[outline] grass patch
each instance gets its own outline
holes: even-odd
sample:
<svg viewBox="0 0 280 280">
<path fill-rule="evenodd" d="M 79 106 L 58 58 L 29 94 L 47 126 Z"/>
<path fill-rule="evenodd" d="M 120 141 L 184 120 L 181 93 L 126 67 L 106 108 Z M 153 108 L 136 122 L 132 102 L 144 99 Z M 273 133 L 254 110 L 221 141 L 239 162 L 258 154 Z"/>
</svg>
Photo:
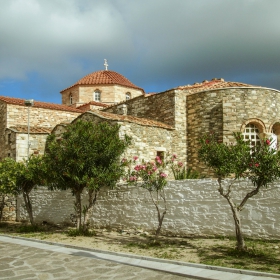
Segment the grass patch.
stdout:
<svg viewBox="0 0 280 280">
<path fill-rule="evenodd" d="M 240 251 L 234 248 L 233 243 L 229 245 L 214 245 L 207 248 L 203 248 L 200 244 L 200 248 L 198 248 L 198 254 L 201 260 L 201 263 L 218 266 L 223 266 L 240 269 L 247 269 L 260 271 L 264 271 L 274 273 L 280 273 L 280 256 L 279 249 L 275 248 L 275 244 L 278 244 L 280 247 L 280 241 L 274 242 L 276 241 L 271 242 L 267 240 L 247 240 L 246 243 L 247 247 L 247 251 Z"/>
<path fill-rule="evenodd" d="M 22 225 L 18 227 L 17 232 L 20 233 L 28 233 L 41 232 L 42 230 L 42 228 L 38 225 Z"/>
<path fill-rule="evenodd" d="M 96 236 L 96 232 L 92 230 L 87 229 L 85 230 L 73 229 L 69 229 L 66 233 L 67 235 L 71 237 L 84 236 L 89 237 Z"/>
</svg>

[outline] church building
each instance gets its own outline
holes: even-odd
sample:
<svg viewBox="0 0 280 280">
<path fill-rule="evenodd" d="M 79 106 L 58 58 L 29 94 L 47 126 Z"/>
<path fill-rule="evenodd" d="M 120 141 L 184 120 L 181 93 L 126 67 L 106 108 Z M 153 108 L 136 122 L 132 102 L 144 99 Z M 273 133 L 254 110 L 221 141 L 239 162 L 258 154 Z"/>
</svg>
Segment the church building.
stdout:
<svg viewBox="0 0 280 280">
<path fill-rule="evenodd" d="M 187 166 L 203 172 L 205 167 L 198 159 L 199 138 L 205 133 L 215 131 L 223 142 L 233 142 L 233 132 L 241 131 L 246 139 L 250 139 L 253 144 L 265 137 L 273 137 L 275 145 L 280 139 L 280 112 L 277 105 L 280 101 L 280 92 L 274 89 L 234 82 L 227 82 L 222 79 L 214 79 L 191 85 L 181 86 L 155 94 L 146 94 L 142 88 L 135 85 L 119 73 L 108 70 L 107 65 L 105 70 L 94 72 L 82 78 L 74 84 L 61 91 L 62 105 L 36 101 L 29 107 L 23 99 L 0 96 L 0 159 L 11 157 L 18 161 L 25 159 L 32 154 L 43 154 L 47 136 L 51 133 L 61 134 L 67 124 L 78 119 L 83 119 L 96 123 L 105 121 L 111 123 L 116 123 L 120 125 L 120 137 L 125 134 L 132 136 L 132 143 L 124 156 L 131 158 L 136 155 L 141 159 L 149 160 L 158 155 L 163 156 L 168 152 L 177 154 L 179 161 L 186 162 Z"/>
</svg>

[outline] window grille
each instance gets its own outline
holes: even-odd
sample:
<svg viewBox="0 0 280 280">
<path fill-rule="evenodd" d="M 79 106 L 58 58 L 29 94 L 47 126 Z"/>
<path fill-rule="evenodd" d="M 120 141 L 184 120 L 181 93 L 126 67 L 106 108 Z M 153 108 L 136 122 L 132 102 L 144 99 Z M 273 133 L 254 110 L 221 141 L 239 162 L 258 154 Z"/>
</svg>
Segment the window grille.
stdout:
<svg viewBox="0 0 280 280">
<path fill-rule="evenodd" d="M 250 147 L 252 148 L 261 143 L 259 136 L 258 137 L 259 132 L 258 128 L 253 124 L 248 124 L 245 128 L 244 133 L 243 131 L 243 136 L 245 141 L 250 141 Z"/>
</svg>

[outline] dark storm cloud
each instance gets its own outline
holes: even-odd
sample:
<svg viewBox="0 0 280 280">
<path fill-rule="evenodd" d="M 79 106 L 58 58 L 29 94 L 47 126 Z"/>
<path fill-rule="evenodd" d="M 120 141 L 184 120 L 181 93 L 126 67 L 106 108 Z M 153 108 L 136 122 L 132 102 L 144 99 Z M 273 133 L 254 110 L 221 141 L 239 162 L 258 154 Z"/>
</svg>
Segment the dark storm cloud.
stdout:
<svg viewBox="0 0 280 280">
<path fill-rule="evenodd" d="M 0 0 L 1 7 L 0 14 L 0 92 L 1 90 L 1 80 L 12 80 L 26 82 L 32 88 L 32 77 L 37 77 L 41 82 L 41 93 L 56 96 L 60 90 L 74 83 L 88 73 L 103 69 L 103 59 L 107 57 L 110 69 L 119 72 L 147 91 L 158 91 L 215 77 L 222 77 L 228 80 L 240 81 L 280 89 L 279 71 L 280 21 L 278 14 L 280 7 L 280 1 L 276 0 L 172 0 L 140 0 L 133 1 L 123 0 L 99 1 L 59 0 Z M 22 91 L 27 91 L 28 86 L 24 86 Z"/>
</svg>

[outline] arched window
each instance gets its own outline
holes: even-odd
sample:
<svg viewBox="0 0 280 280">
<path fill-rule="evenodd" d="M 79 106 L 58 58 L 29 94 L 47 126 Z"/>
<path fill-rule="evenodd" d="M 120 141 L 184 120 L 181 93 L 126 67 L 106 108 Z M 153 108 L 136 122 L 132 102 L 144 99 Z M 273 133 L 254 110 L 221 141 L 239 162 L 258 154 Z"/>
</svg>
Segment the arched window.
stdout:
<svg viewBox="0 0 280 280">
<path fill-rule="evenodd" d="M 101 92 L 98 90 L 97 89 L 94 93 L 94 101 L 100 102 L 101 98 Z"/>
<path fill-rule="evenodd" d="M 131 98 L 131 94 L 128 92 L 127 91 L 125 98 L 126 96 L 126 100 L 132 99 Z"/>
<path fill-rule="evenodd" d="M 248 124 L 247 124 L 243 133 L 244 140 L 246 141 L 250 141 L 250 147 L 252 148 L 261 143 L 259 136 L 259 130 L 254 124 L 250 123 Z"/>
<path fill-rule="evenodd" d="M 69 96 L 69 104 L 72 105 L 73 103 L 73 97 L 71 93 Z"/>
</svg>

